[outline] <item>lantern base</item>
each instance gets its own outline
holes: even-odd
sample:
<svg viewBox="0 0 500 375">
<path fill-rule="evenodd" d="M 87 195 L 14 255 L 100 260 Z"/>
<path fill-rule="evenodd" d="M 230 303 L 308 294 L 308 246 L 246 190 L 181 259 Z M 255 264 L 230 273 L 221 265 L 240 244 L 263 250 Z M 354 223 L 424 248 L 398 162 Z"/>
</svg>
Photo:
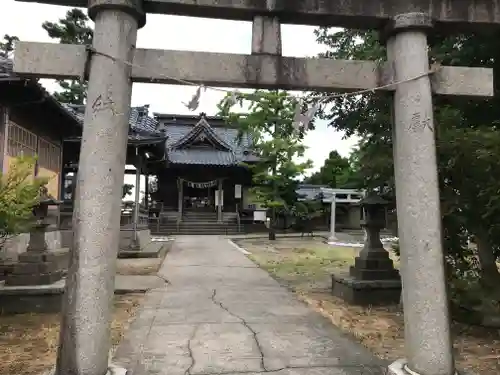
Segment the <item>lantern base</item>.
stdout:
<svg viewBox="0 0 500 375">
<path fill-rule="evenodd" d="M 400 300 L 402 285 L 400 279 L 382 280 L 359 280 L 347 274 L 332 275 L 332 294 L 342 299 L 350 304 L 363 306 L 372 305 L 383 305 L 398 304 Z"/>
<path fill-rule="evenodd" d="M 19 255 L 19 262 L 15 265 L 12 273 L 6 277 L 5 286 L 18 286 L 43 285 L 52 284 L 62 279 L 66 270 L 69 259 L 69 249 L 60 249 L 58 250 L 39 251 L 41 252 L 28 251 Z"/>
</svg>

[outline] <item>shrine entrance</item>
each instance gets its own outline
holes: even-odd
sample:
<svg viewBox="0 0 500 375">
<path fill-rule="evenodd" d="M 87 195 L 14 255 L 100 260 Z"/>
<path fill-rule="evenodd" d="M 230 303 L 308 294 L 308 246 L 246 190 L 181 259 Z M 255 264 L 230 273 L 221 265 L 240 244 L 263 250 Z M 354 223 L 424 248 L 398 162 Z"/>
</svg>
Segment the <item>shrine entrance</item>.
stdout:
<svg viewBox="0 0 500 375">
<path fill-rule="evenodd" d="M 184 180 L 183 195 L 183 208 L 188 211 L 209 212 L 217 212 L 217 207 L 216 203 L 217 199 L 217 180 L 201 183 L 196 183 Z"/>
<path fill-rule="evenodd" d="M 439 33 L 476 32 L 500 29 L 500 9 L 497 1 L 483 0 L 450 1 L 446 0 L 307 1 L 123 0 L 37 0 L 46 3 L 73 6 L 86 6 L 95 25 L 93 46 L 21 42 L 15 45 L 14 72 L 20 75 L 60 79 L 88 79 L 87 104 L 79 159 L 78 190 L 76 195 L 74 257 L 66 283 L 64 317 L 61 327 L 61 342 L 56 373 L 99 375 L 108 372 L 110 341 L 110 323 L 116 255 L 119 245 L 119 210 L 128 132 L 124 119 L 130 112 L 132 82 L 149 82 L 199 85 L 193 98 L 186 106 L 193 110 L 197 109 L 203 86 L 333 92 L 332 98 L 348 90 L 353 95 L 386 91 L 392 95 L 392 107 L 388 116 L 392 118 L 395 179 L 401 254 L 406 357 L 389 365 L 388 374 L 456 375 L 452 347 L 443 250 L 432 94 L 470 97 L 493 96 L 493 69 L 429 65 L 427 34 L 436 29 Z M 137 31 L 146 24 L 146 12 L 185 16 L 220 18 L 252 22 L 251 54 L 219 53 L 149 49 L 136 49 Z M 290 57 L 282 55 L 281 23 L 322 25 L 379 30 L 386 47 L 387 62 Z M 181 164 L 183 149 L 201 147 L 200 143 L 208 141 L 215 148 L 212 166 L 238 166 L 237 156 L 245 159 L 252 154 L 236 153 L 234 147 L 215 135 L 203 122 L 193 132 L 172 144 L 171 165 Z M 296 114 L 302 123 L 313 111 L 302 112 L 302 100 L 297 100 Z M 201 151 L 202 158 L 191 161 L 200 166 L 207 163 L 206 154 Z M 380 257 L 359 259 L 364 264 L 379 263 Z"/>
</svg>

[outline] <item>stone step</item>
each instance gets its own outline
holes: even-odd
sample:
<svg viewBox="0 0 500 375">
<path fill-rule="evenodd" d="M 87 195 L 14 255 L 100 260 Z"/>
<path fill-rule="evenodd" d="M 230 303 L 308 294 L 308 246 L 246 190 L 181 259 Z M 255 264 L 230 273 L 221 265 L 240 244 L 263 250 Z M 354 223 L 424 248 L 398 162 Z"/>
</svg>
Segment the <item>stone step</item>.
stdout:
<svg viewBox="0 0 500 375">
<path fill-rule="evenodd" d="M 245 232 L 240 232 L 236 230 L 205 230 L 189 229 L 185 229 L 187 230 L 182 230 L 176 231 L 178 230 L 167 231 L 153 232 L 154 235 L 162 236 L 163 235 L 216 235 L 237 234 L 241 234 Z"/>
</svg>

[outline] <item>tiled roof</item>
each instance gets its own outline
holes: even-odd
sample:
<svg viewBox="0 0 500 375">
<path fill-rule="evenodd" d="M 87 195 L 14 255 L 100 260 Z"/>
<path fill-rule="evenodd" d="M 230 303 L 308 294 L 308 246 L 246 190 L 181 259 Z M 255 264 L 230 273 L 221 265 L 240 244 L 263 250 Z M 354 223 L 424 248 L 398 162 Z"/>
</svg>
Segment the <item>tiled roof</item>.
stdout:
<svg viewBox="0 0 500 375">
<path fill-rule="evenodd" d="M 156 119 L 148 115 L 148 106 L 143 106 L 141 107 L 133 107 L 130 114 L 129 123 L 130 128 L 129 135 L 129 141 L 143 141 L 152 140 L 156 138 L 163 138 L 166 136 L 157 130 L 159 124 Z M 85 106 L 81 105 L 74 105 L 58 102 L 51 96 L 50 96 L 58 105 L 79 123 L 83 126 L 84 118 L 84 114 Z M 20 79 L 13 71 L 13 64 L 11 59 L 0 57 L 0 79 L 5 78 Z M 42 85 L 38 85 L 42 91 L 46 92 Z"/>
<path fill-rule="evenodd" d="M 229 127 L 218 126 L 211 127 L 203 117 L 200 119 L 193 118 L 192 125 L 184 123 L 179 124 L 174 121 L 169 120 L 161 122 L 160 129 L 164 129 L 168 138 L 166 143 L 168 160 L 172 163 L 183 164 L 211 165 L 228 166 L 236 165 L 244 162 L 249 162 L 257 160 L 256 156 L 252 154 L 251 149 L 252 143 L 249 135 L 244 135 L 240 143 L 238 140 L 238 129 Z M 220 144 L 226 147 L 214 148 L 192 145 L 190 146 L 183 141 L 190 139 L 194 132 L 198 133 L 202 124 L 207 136 L 215 136 Z M 179 149 L 179 144 L 183 147 Z"/>
<path fill-rule="evenodd" d="M 51 95 L 50 95 L 42 85 L 37 82 L 39 81 L 32 79 L 26 79 L 25 82 L 28 82 L 34 86 L 41 93 L 39 94 L 45 97 L 48 97 L 50 102 L 59 110 L 68 115 L 74 120 L 79 121 L 78 117 L 73 112 L 67 111 L 65 106 L 64 106 L 59 102 Z M 13 63 L 11 59 L 0 56 L 0 80 L 5 81 L 18 81 L 23 80 L 22 77 L 17 76 L 13 71 Z"/>
<path fill-rule="evenodd" d="M 148 114 L 148 106 L 143 106 L 141 107 L 132 107 L 130 112 L 129 123 L 129 142 L 151 141 L 153 144 L 157 140 L 160 142 L 164 141 L 165 134 L 157 129 L 159 122 Z M 76 105 L 62 104 L 68 111 L 73 113 L 78 117 L 81 124 L 83 125 L 85 105 Z"/>
</svg>

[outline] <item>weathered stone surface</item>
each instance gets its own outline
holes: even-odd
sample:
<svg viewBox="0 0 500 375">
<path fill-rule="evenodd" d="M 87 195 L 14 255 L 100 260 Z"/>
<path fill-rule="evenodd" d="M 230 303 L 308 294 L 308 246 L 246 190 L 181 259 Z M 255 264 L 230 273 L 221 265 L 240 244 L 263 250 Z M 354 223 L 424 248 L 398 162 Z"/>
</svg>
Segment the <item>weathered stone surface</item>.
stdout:
<svg viewBox="0 0 500 375">
<path fill-rule="evenodd" d="M 402 287 L 400 279 L 374 280 L 360 280 L 349 275 L 332 275 L 332 294 L 337 297 L 341 298 L 351 304 L 364 306 L 373 305 L 397 304 L 400 299 Z"/>
<path fill-rule="evenodd" d="M 212 86 L 252 88 L 273 88 L 352 92 L 387 85 L 382 91 L 394 91 L 396 86 L 389 86 L 395 82 L 392 68 L 388 65 L 380 66 L 372 61 L 354 61 L 317 58 L 301 58 L 264 55 L 246 55 L 202 52 L 137 49 L 134 54 L 133 63 L 141 68 L 132 68 L 132 80 L 136 82 L 153 82 L 177 84 L 179 79 Z M 77 78 L 81 76 L 86 57 L 85 46 L 65 45 L 48 43 L 18 42 L 16 46 L 16 53 L 14 57 L 14 70 L 20 74 L 45 78 Z M 481 96 L 493 96 L 493 69 L 460 67 L 442 67 L 431 78 L 434 93 L 442 95 Z"/>
<path fill-rule="evenodd" d="M 120 228 L 120 250 L 129 250 L 131 243 L 133 239 L 133 229 L 128 229 Z M 137 233 L 138 240 L 138 244 L 141 249 L 147 247 L 151 242 L 151 233 L 149 229 L 144 229 L 142 230 L 138 230 Z"/>
<path fill-rule="evenodd" d="M 14 261 L 18 260 L 19 255 L 25 252 L 27 248 L 29 241 L 30 233 L 22 233 L 7 240 L 0 254 L 0 260 L 9 261 Z M 64 244 L 63 239 L 63 231 L 55 230 L 48 230 L 45 234 L 45 239 L 50 250 L 68 247 Z"/>
<path fill-rule="evenodd" d="M 67 280 L 64 308 L 64 318 L 61 323 L 60 346 L 57 362 L 57 374 L 62 375 L 67 373 L 97 375 L 106 373 L 111 342 L 110 328 L 116 259 L 119 246 L 120 228 L 121 192 L 125 165 L 128 128 L 127 121 L 129 115 L 132 86 L 130 79 L 130 66 L 99 55 L 94 55 L 89 62 L 87 99 L 78 170 L 73 214 L 75 235 L 72 249 L 78 256 L 73 257 Z M 94 19 L 95 23 L 92 47 L 123 61 L 130 60 L 137 39 L 138 19 L 118 6 L 114 0 L 107 1 L 111 7 L 98 7 Z M 60 61 L 59 68 L 66 63 Z"/>
<path fill-rule="evenodd" d="M 142 28 L 146 22 L 146 15 L 143 9 L 143 0 L 88 0 L 84 6 L 89 8 L 88 9 L 89 16 L 94 22 L 97 15 L 100 11 L 107 10 L 120 10 L 132 16 L 137 19 L 138 23 L 138 28 Z"/>
<path fill-rule="evenodd" d="M 149 13 L 159 13 L 210 18 L 219 18 L 251 21 L 255 15 L 279 15 L 282 23 L 289 23 L 334 26 L 358 29 L 375 29 L 380 27 L 397 15 L 410 12 L 428 12 L 430 16 L 436 20 L 436 24 L 439 28 L 452 32 L 463 30 L 483 30 L 490 25 L 494 27 L 500 25 L 500 0 L 451 1 L 447 0 L 416 0 L 398 1 L 390 0 L 368 1 L 327 1 L 307 0 L 266 1 L 246 0 L 143 0 L 144 10 Z M 30 2 L 35 1 L 50 4 L 84 7 L 88 4 L 88 0 L 17 0 Z"/>
<path fill-rule="evenodd" d="M 404 288 L 402 293 L 404 306 L 405 334 L 405 352 L 411 369 L 421 374 L 451 375 L 455 372 L 451 340 L 449 310 L 442 243 L 442 219 L 440 211 L 439 183 L 437 170 L 436 139 L 431 88 L 430 80 L 425 76 L 420 79 L 397 86 L 394 96 L 394 162 L 398 219 L 399 246 L 402 254 L 400 264 Z M 428 46 L 426 34 L 421 30 L 408 29 L 397 33 L 387 43 L 388 60 L 393 62 L 397 81 L 425 72 L 428 64 Z"/>
<path fill-rule="evenodd" d="M 399 279 L 399 271 L 393 268 L 391 269 L 369 269 L 352 266 L 351 265 L 349 275 L 359 280 L 367 281 L 374 280 L 372 281 L 384 280 Z"/>
<path fill-rule="evenodd" d="M 114 361 L 126 367 L 130 375 L 166 374 L 171 375 L 222 373 L 226 374 L 243 372 L 257 374 L 270 371 L 285 375 L 292 374 L 340 374 L 384 374 L 385 363 L 375 359 L 362 347 L 342 335 L 326 320 L 300 303 L 285 289 L 222 238 L 214 236 L 178 237 L 160 272 L 171 282 L 165 287 L 147 293 L 146 301 L 122 344 L 118 348 Z"/>
<path fill-rule="evenodd" d="M 22 273 L 22 265 L 20 266 L 16 266 L 13 273 L 7 276 L 6 281 L 6 285 L 11 286 L 17 286 L 40 285 L 49 285 L 54 283 L 62 278 L 62 271 L 58 270 L 52 271 L 54 272 L 28 274 L 30 273 Z"/>
<path fill-rule="evenodd" d="M 165 280 L 157 276 L 153 275 L 115 275 L 115 294 L 135 293 L 144 292 L 152 289 L 159 288 L 163 287 L 165 284 Z"/>
<path fill-rule="evenodd" d="M 42 281 L 47 283 L 40 285 L 26 285 L 26 275 L 19 275 L 20 284 L 16 285 L 0 285 L 0 311 L 7 314 L 16 313 L 51 312 L 60 312 L 63 294 L 64 294 L 65 280 L 58 279 L 50 284 L 50 276 L 42 280 L 39 278 L 34 281 L 38 282 Z M 115 294 L 132 293 L 140 293 L 157 288 L 161 288 L 166 285 L 164 279 L 154 276 L 136 275 L 130 276 L 116 275 L 115 280 Z M 163 294 L 159 295 L 152 291 L 148 296 L 142 309 L 148 309 L 155 308 L 163 298 Z M 144 315 L 141 315 L 140 323 L 144 320 Z M 160 296 L 160 298 L 155 299 L 155 296 Z"/>
<path fill-rule="evenodd" d="M 165 242 L 150 242 L 142 248 L 137 251 L 128 250 L 120 250 L 118 254 L 118 259 L 143 258 L 157 258 L 161 256 L 169 251 L 172 245 L 173 241 L 169 241 Z"/>
<path fill-rule="evenodd" d="M 281 24 L 277 17 L 256 16 L 253 21 L 252 30 L 252 54 L 263 54 L 276 55 L 280 56 L 282 53 Z"/>
</svg>

